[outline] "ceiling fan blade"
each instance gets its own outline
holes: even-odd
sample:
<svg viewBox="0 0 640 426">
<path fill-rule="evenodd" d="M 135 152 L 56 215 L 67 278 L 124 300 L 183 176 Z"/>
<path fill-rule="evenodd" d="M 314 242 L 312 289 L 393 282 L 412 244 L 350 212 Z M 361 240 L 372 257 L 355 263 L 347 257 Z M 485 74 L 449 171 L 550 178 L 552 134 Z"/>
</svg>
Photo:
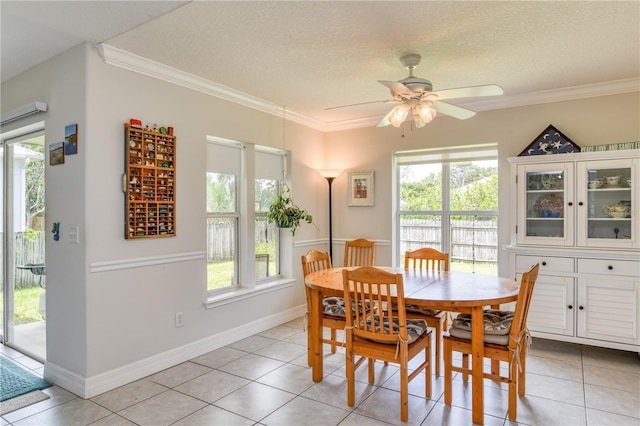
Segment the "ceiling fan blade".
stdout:
<svg viewBox="0 0 640 426">
<path fill-rule="evenodd" d="M 384 127 L 390 125 L 391 123 L 389 119 L 392 115 L 394 113 L 394 109 L 391 109 L 378 123 L 376 126 L 377 127 Z"/>
<path fill-rule="evenodd" d="M 437 95 L 437 100 L 444 100 L 448 99 L 472 97 L 491 96 L 495 96 L 502 95 L 504 92 L 500 86 L 496 85 L 485 85 L 481 86 L 474 86 L 441 90 L 425 93 L 428 95 Z"/>
<path fill-rule="evenodd" d="M 475 115 L 476 112 L 462 107 L 442 102 L 437 101 L 433 101 L 432 107 L 439 113 L 453 117 L 462 120 L 467 119 Z"/>
<path fill-rule="evenodd" d="M 383 100 L 364 102 L 337 106 L 325 108 L 325 110 L 330 110 L 349 107 L 378 103 L 393 103 L 398 102 L 398 101 L 394 99 L 392 100 Z"/>
<path fill-rule="evenodd" d="M 399 82 L 395 81 L 387 81 L 379 80 L 377 81 L 390 89 L 393 96 L 400 96 L 406 98 L 411 98 L 415 96 L 413 92 L 403 84 Z"/>
</svg>

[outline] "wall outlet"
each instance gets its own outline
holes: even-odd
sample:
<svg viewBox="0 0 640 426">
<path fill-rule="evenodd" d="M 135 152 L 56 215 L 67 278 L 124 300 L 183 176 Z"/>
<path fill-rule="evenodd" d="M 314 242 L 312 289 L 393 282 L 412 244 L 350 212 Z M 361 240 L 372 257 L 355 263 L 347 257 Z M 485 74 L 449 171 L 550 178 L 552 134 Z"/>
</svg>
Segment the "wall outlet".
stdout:
<svg viewBox="0 0 640 426">
<path fill-rule="evenodd" d="M 184 321 L 183 312 L 176 312 L 175 315 L 175 327 L 181 327 L 184 325 Z"/>
</svg>

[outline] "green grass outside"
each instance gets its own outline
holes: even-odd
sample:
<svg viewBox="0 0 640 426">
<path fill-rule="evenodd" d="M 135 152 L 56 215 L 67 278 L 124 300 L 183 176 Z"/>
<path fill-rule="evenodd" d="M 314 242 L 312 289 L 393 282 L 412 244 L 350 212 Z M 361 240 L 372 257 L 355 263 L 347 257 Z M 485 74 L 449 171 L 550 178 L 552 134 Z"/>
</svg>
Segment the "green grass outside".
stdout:
<svg viewBox="0 0 640 426">
<path fill-rule="evenodd" d="M 46 290 L 38 286 L 38 287 L 15 289 L 14 294 L 14 313 L 15 317 L 14 320 L 16 325 L 42 321 L 43 319 L 39 309 L 40 294 Z"/>
</svg>

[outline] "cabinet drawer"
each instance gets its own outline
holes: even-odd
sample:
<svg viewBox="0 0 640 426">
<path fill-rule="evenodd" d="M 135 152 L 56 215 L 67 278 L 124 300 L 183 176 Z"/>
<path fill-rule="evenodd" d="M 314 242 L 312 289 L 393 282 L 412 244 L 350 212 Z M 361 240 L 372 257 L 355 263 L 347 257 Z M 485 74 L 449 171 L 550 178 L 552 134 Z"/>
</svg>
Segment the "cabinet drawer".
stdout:
<svg viewBox="0 0 640 426">
<path fill-rule="evenodd" d="M 580 273 L 613 275 L 630 276 L 640 277 L 640 262 L 620 260 L 598 259 L 578 259 L 578 272 Z"/>
<path fill-rule="evenodd" d="M 542 256 L 516 255 L 516 271 L 520 272 L 529 270 L 532 265 L 539 263 L 540 267 L 539 273 L 544 274 L 550 272 L 561 272 L 570 273 L 574 272 L 574 258 L 570 257 Z"/>
</svg>

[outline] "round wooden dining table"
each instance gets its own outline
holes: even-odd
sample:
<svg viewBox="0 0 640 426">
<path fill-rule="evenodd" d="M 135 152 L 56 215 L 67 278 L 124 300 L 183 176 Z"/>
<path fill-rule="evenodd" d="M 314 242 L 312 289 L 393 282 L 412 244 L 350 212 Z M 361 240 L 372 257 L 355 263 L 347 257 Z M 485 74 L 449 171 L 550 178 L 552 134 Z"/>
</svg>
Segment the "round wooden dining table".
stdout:
<svg viewBox="0 0 640 426">
<path fill-rule="evenodd" d="M 511 279 L 474 273 L 418 270 L 395 267 L 379 267 L 384 271 L 403 274 L 405 303 L 417 305 L 424 308 L 468 313 L 472 314 L 472 423 L 483 424 L 484 401 L 483 396 L 483 381 L 484 335 L 483 310 L 485 306 L 494 306 L 518 300 L 519 283 Z M 310 288 L 309 340 L 312 362 L 312 379 L 317 382 L 323 379 L 322 316 L 322 298 L 329 296 L 344 296 L 343 287 L 342 268 L 333 268 L 310 273 L 305 278 L 305 285 Z"/>
</svg>

